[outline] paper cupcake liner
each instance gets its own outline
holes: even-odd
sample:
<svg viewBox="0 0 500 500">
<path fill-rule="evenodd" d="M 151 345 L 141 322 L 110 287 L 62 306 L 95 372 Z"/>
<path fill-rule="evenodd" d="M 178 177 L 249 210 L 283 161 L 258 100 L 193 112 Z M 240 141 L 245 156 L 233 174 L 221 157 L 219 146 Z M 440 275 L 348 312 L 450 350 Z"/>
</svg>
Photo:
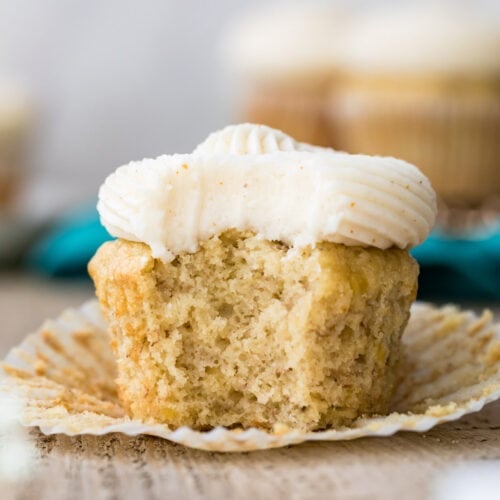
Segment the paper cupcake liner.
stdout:
<svg viewBox="0 0 500 500">
<path fill-rule="evenodd" d="M 485 404 L 500 398 L 500 325 L 492 323 L 492 314 L 486 311 L 480 318 L 468 311 L 463 312 L 452 306 L 438 308 L 420 303 L 413 306 L 411 318 L 403 337 L 404 353 L 397 390 L 393 403 L 393 413 L 378 417 L 358 419 L 352 426 L 334 430 L 304 433 L 298 431 L 269 433 L 255 428 L 244 430 L 230 430 L 220 427 L 207 432 L 201 432 L 185 427 L 173 430 L 164 425 L 153 425 L 129 419 L 120 404 L 114 382 L 115 364 L 108 342 L 105 323 L 100 314 L 97 302 L 91 301 L 76 309 L 65 310 L 56 320 L 49 320 L 35 333 L 30 335 L 9 353 L 3 363 L 0 381 L 0 406 L 3 398 L 18 397 L 24 407 L 19 420 L 26 427 L 39 427 L 44 434 L 60 433 L 72 436 L 84 434 L 101 435 L 117 431 L 132 436 L 143 434 L 153 435 L 194 448 L 216 451 L 243 451 L 269 449 L 309 441 L 330 441 L 354 439 L 367 436 L 388 436 L 400 431 L 425 432 L 440 423 L 457 419 L 468 413 L 479 411 Z"/>
<path fill-rule="evenodd" d="M 10 206 L 11 202 L 15 197 L 19 190 L 19 185 L 23 179 L 27 167 L 25 154 L 27 149 L 26 144 L 30 130 L 32 118 L 31 111 L 27 103 L 15 93 L 11 100 L 6 96 L 0 96 L 0 99 L 9 99 L 6 108 L 0 111 L 0 209 L 4 209 Z M 0 94 L 3 92 L 0 87 Z"/>
<path fill-rule="evenodd" d="M 5 144 L 0 136 L 0 208 L 6 207 L 14 197 L 17 191 L 25 169 L 25 165 L 22 146 L 18 140 L 16 144 Z"/>
<path fill-rule="evenodd" d="M 490 195 L 500 194 L 500 178 L 498 174 L 498 159 L 500 155 L 500 143 L 497 136 L 500 123 L 500 105 L 497 95 L 459 95 L 425 92 L 396 91 L 361 89 L 353 88 L 334 92 L 331 102 L 329 114 L 338 147 L 351 153 L 360 153 L 395 156 L 416 164 L 430 179 L 437 193 L 447 202 L 453 205 L 478 204 Z"/>
<path fill-rule="evenodd" d="M 321 146 L 330 146 L 330 135 L 328 127 L 327 108 L 327 97 L 325 91 L 319 90 L 314 93 L 296 91 L 292 93 L 285 88 L 281 91 L 277 89 L 271 92 L 266 90 L 253 92 L 247 97 L 242 114 L 243 120 L 253 123 L 263 124 L 283 131 L 299 141 Z"/>
</svg>

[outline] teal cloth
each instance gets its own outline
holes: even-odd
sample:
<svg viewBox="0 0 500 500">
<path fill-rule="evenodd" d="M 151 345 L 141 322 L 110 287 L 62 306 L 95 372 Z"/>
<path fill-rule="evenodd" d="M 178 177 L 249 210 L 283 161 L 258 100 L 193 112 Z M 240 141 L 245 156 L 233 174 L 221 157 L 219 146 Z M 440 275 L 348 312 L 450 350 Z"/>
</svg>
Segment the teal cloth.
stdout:
<svg viewBox="0 0 500 500">
<path fill-rule="evenodd" d="M 419 298 L 423 300 L 432 299 L 454 300 L 459 299 L 486 300 L 500 300 L 500 226 L 486 234 L 472 235 L 471 239 L 454 239 L 434 230 L 425 243 L 412 250 L 413 256 L 419 261 L 421 268 Z M 112 238 L 100 223 L 96 208 L 84 207 L 57 221 L 46 234 L 41 237 L 29 253 L 27 262 L 31 266 L 50 276 L 82 276 L 87 274 L 87 263 L 101 244 Z"/>
<path fill-rule="evenodd" d="M 57 220 L 49 229 L 35 244 L 26 256 L 26 265 L 52 277 L 64 277 L 87 276 L 87 264 L 99 246 L 112 238 L 99 221 L 99 216 L 94 206 L 80 208 Z"/>
<path fill-rule="evenodd" d="M 500 226 L 484 234 L 471 235 L 470 239 L 456 239 L 435 230 L 423 244 L 412 250 L 412 254 L 420 264 L 421 268 L 419 283 L 419 299 L 439 299 L 450 300 L 459 299 L 482 300 L 500 300 Z"/>
</svg>

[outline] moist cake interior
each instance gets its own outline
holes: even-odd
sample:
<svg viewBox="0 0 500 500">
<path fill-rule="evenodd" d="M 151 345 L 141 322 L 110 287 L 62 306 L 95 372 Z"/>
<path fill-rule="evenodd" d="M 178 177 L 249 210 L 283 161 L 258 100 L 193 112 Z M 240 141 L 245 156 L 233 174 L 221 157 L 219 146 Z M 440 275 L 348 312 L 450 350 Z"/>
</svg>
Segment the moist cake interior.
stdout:
<svg viewBox="0 0 500 500">
<path fill-rule="evenodd" d="M 203 430 L 219 425 L 230 427 L 290 428 L 305 431 L 346 425 L 359 416 L 386 412 L 393 391 L 395 367 L 399 356 L 400 337 L 409 317 L 409 308 L 416 295 L 418 266 L 405 250 L 353 247 L 325 242 L 300 250 L 289 249 L 284 243 L 267 241 L 250 232 L 230 230 L 201 243 L 197 252 L 178 255 L 171 263 L 152 258 L 148 245 L 122 240 L 111 241 L 101 247 L 89 265 L 103 311 L 109 322 L 113 348 L 118 362 L 120 397 L 133 418 L 167 424 L 173 428 L 184 425 Z"/>
</svg>

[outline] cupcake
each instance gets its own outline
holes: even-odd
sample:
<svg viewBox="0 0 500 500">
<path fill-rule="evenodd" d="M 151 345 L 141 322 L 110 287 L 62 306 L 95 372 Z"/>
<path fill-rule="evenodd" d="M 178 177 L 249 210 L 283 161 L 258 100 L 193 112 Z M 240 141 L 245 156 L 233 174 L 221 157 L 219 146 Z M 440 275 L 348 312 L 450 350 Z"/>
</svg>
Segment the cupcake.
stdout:
<svg viewBox="0 0 500 500">
<path fill-rule="evenodd" d="M 500 192 L 499 158 L 500 108 L 500 31 L 499 22 L 455 4 L 425 5 L 396 7 L 358 20 L 345 40 L 341 63 L 342 78 L 332 91 L 331 116 L 334 121 L 338 147 L 353 153 L 393 155 L 417 164 L 430 179 L 439 196 L 450 206 L 474 206 Z"/>
<path fill-rule="evenodd" d="M 235 23 L 228 32 L 223 44 L 223 52 L 228 65 L 241 82 L 241 95 L 240 116 L 245 120 L 268 125 L 280 129 L 302 141 L 325 146 L 330 145 L 331 135 L 328 130 L 328 95 L 330 86 L 335 79 L 335 56 L 336 40 L 345 21 L 345 15 L 330 7 L 320 6 L 281 6 L 261 10 Z"/>
<path fill-rule="evenodd" d="M 343 426 L 362 416 L 388 412 L 400 351 L 400 340 L 417 288 L 418 267 L 407 251 L 426 237 L 435 220 L 435 195 L 426 177 L 415 167 L 398 159 L 345 154 L 299 143 L 283 133 L 264 126 L 245 124 L 226 128 L 209 136 L 192 154 L 173 155 L 127 164 L 110 175 L 100 189 L 98 208 L 103 224 L 117 240 L 103 244 L 88 266 L 102 310 L 110 325 L 111 345 L 117 360 L 119 397 L 132 418 L 144 421 L 205 430 L 216 426 L 306 431 Z"/>
</svg>

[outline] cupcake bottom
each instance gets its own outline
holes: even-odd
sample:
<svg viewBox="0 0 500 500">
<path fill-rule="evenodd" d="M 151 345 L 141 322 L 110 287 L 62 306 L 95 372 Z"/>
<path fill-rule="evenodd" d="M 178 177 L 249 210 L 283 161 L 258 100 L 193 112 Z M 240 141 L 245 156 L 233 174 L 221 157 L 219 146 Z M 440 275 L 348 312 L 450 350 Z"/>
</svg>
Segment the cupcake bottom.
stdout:
<svg viewBox="0 0 500 500">
<path fill-rule="evenodd" d="M 251 233 L 232 230 L 204 242 L 196 253 L 179 255 L 171 264 L 153 259 L 147 245 L 119 240 L 104 244 L 90 263 L 89 270 L 95 282 L 100 305 L 109 323 L 113 350 L 117 360 L 119 394 L 124 406 L 132 417 L 142 421 L 166 424 L 173 428 L 186 425 L 196 429 L 205 429 L 217 426 L 272 429 L 314 430 L 345 425 L 362 415 L 383 414 L 389 410 L 400 349 L 400 337 L 409 317 L 409 308 L 416 295 L 418 267 L 407 252 L 398 249 L 382 250 L 325 243 L 300 251 L 291 251 L 283 244 L 260 239 Z"/>
<path fill-rule="evenodd" d="M 338 147 L 352 153 L 358 153 L 395 156 L 415 164 L 428 176 L 439 196 L 451 206 L 476 206 L 490 196 L 500 193 L 499 159 L 500 155 L 500 96 L 497 86 L 468 85 L 422 84 L 375 82 L 362 83 L 354 81 L 348 86 L 335 90 L 332 100 L 331 115 Z"/>
<path fill-rule="evenodd" d="M 327 97 L 325 92 L 319 89 L 314 91 L 282 89 L 266 89 L 258 89 L 248 96 L 242 113 L 244 121 L 262 124 L 281 130 L 299 141 L 321 146 L 330 146 L 331 138 L 327 116 Z"/>
</svg>

